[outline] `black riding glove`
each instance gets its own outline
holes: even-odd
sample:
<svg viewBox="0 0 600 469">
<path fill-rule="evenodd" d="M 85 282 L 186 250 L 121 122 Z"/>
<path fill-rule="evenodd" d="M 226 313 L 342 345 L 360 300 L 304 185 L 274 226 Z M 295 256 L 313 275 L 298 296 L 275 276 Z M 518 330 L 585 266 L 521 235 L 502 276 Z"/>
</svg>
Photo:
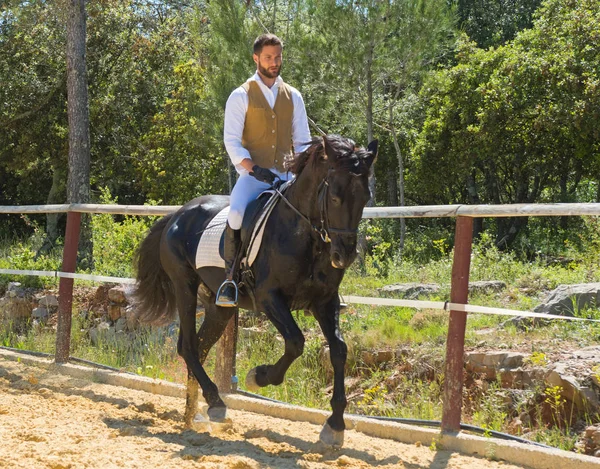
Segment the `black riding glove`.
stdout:
<svg viewBox="0 0 600 469">
<path fill-rule="evenodd" d="M 261 167 L 255 164 L 252 168 L 252 172 L 249 174 L 259 181 L 272 185 L 276 178 L 279 178 L 273 172 L 268 169 Z"/>
</svg>

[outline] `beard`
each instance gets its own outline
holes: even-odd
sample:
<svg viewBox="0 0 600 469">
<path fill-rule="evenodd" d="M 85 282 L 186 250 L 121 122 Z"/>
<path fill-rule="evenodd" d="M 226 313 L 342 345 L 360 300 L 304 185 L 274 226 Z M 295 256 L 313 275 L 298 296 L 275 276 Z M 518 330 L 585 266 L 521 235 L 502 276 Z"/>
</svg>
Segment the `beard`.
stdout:
<svg viewBox="0 0 600 469">
<path fill-rule="evenodd" d="M 260 73 L 261 74 L 268 78 L 272 79 L 276 78 L 280 75 L 281 67 L 281 66 L 277 67 L 277 70 L 272 70 L 265 68 L 259 63 L 258 65 L 258 69 Z"/>
</svg>

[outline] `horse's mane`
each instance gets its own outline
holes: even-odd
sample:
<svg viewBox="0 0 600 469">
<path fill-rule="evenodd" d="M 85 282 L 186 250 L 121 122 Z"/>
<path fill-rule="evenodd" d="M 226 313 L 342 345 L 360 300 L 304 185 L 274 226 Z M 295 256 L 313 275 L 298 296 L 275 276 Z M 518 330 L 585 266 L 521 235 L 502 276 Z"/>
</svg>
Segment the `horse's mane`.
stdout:
<svg viewBox="0 0 600 469">
<path fill-rule="evenodd" d="M 364 162 L 369 154 L 364 148 L 358 148 L 353 140 L 336 134 L 331 134 L 324 137 L 314 137 L 305 151 L 297 153 L 284 162 L 286 169 L 298 176 L 309 163 L 314 166 L 318 164 L 324 152 L 324 143 L 323 138 L 326 138 L 329 145 L 334 151 L 336 156 L 332 165 L 333 169 L 345 169 L 357 175 L 367 174 L 369 170 L 368 165 Z"/>
</svg>

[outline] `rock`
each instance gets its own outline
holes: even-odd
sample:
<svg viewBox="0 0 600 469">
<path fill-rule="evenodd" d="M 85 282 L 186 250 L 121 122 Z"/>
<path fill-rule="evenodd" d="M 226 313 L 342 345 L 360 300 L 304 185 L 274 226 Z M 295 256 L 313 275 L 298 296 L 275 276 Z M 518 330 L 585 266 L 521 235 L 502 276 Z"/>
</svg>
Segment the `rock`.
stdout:
<svg viewBox="0 0 600 469">
<path fill-rule="evenodd" d="M 16 291 L 21 290 L 21 283 L 19 282 L 9 282 L 8 286 L 7 287 L 7 292 Z"/>
<path fill-rule="evenodd" d="M 109 300 L 117 304 L 122 305 L 127 304 L 127 295 L 125 286 L 118 286 L 112 288 L 108 290 L 108 296 Z"/>
<path fill-rule="evenodd" d="M 126 317 L 120 317 L 116 322 L 114 326 L 115 328 L 115 332 L 118 333 L 125 332 L 127 328 L 127 321 Z"/>
<path fill-rule="evenodd" d="M 510 377 L 506 375 L 506 371 L 518 369 L 522 367 L 525 355 L 515 352 L 493 351 L 488 352 L 471 352 L 465 354 L 465 365 L 467 371 L 484 374 L 487 379 L 492 380 L 496 379 L 497 374 L 502 370 L 504 376 L 503 379 L 507 382 L 519 381 L 518 376 Z M 520 383 L 524 380 L 520 375 Z"/>
<path fill-rule="evenodd" d="M 133 308 L 128 306 L 125 310 L 125 316 L 127 324 L 127 329 L 131 331 L 132 331 L 136 330 L 139 324 L 137 311 Z"/>
<path fill-rule="evenodd" d="M 488 293 L 499 292 L 506 289 L 506 283 L 502 281 L 490 280 L 492 281 L 478 281 L 469 283 L 469 293 Z"/>
<path fill-rule="evenodd" d="M 108 309 L 108 313 L 109 317 L 112 321 L 117 321 L 124 313 L 125 312 L 123 307 L 119 305 L 109 305 Z"/>
<path fill-rule="evenodd" d="M 38 299 L 38 304 L 49 310 L 56 309 L 57 309 L 59 305 L 57 296 L 53 295 L 46 295 Z"/>
<path fill-rule="evenodd" d="M 439 293 L 441 287 L 437 284 L 428 284 L 410 283 L 408 284 L 398 284 L 388 285 L 381 288 L 378 290 L 382 293 L 392 296 L 410 299 L 415 299 L 422 295 L 426 296 Z"/>
<path fill-rule="evenodd" d="M 600 308 L 600 283 L 586 283 L 588 284 L 565 285 L 561 285 L 550 293 L 545 302 L 534 308 L 534 312 L 559 315 L 574 316 L 576 312 L 586 308 Z"/>
<path fill-rule="evenodd" d="M 111 328 L 110 324 L 106 322 L 100 322 L 96 327 L 89 329 L 89 333 L 92 344 L 97 346 L 101 341 L 105 341 L 114 334 L 114 328 Z"/>
<path fill-rule="evenodd" d="M 558 370 L 554 369 L 546 377 L 545 381 L 547 386 L 552 387 L 561 387 L 561 396 L 574 404 L 580 410 L 585 410 L 584 402 L 584 395 L 581 391 L 581 387 L 574 376 L 563 374 Z"/>
<path fill-rule="evenodd" d="M 46 308 L 42 307 L 36 307 L 38 308 L 34 308 L 31 314 L 32 318 L 40 320 L 44 320 L 49 316 L 49 312 Z"/>
<path fill-rule="evenodd" d="M 593 434 L 597 431 L 598 431 L 598 427 L 594 426 L 587 426 L 585 430 L 585 437 L 587 438 L 591 438 Z"/>
<path fill-rule="evenodd" d="M 364 363 L 368 366 L 379 366 L 385 363 L 392 361 L 394 358 L 394 352 L 389 350 L 371 351 L 366 350 L 361 353 L 361 358 Z"/>
</svg>

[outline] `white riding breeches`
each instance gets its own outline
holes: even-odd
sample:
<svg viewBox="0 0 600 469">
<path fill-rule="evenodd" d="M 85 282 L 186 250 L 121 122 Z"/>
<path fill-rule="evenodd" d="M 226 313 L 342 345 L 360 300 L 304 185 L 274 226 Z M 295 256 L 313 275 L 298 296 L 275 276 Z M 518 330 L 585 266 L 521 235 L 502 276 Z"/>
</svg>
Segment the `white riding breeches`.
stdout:
<svg viewBox="0 0 600 469">
<path fill-rule="evenodd" d="M 251 201 L 257 198 L 260 193 L 270 188 L 269 184 L 259 181 L 247 173 L 241 174 L 232 191 L 230 198 L 230 209 L 228 217 L 228 224 L 232 229 L 237 230 L 241 228 L 244 215 L 246 208 Z M 286 181 L 293 178 L 293 173 L 281 173 L 274 169 L 270 170 L 282 180 Z"/>
</svg>

